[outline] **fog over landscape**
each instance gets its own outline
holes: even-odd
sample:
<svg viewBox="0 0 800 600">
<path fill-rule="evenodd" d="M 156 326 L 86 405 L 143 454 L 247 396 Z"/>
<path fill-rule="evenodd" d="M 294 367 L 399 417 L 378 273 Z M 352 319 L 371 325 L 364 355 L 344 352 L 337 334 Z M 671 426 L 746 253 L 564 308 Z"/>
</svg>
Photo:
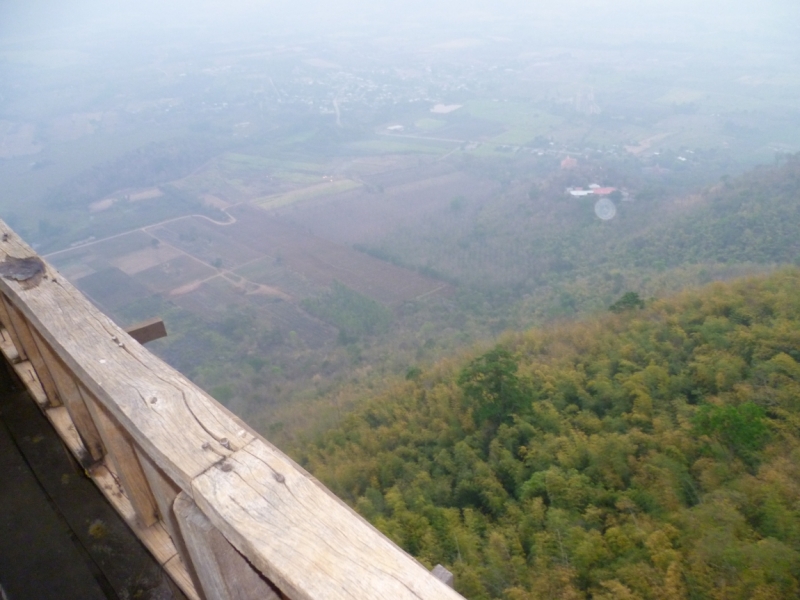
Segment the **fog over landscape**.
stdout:
<svg viewBox="0 0 800 600">
<path fill-rule="evenodd" d="M 772 275 L 751 305 L 790 285 L 800 258 L 800 4 L 789 0 L 611 0 L 342 2 L 233 0 L 110 2 L 0 2 L 0 217 L 120 326 L 162 316 L 170 336 L 147 347 L 314 471 L 348 502 L 423 562 L 457 564 L 467 598 L 533 598 L 536 586 L 574 587 L 579 597 L 666 597 L 634 588 L 637 575 L 618 566 L 655 551 L 648 519 L 703 505 L 700 496 L 735 478 L 666 451 L 662 466 L 682 490 L 667 508 L 630 491 L 646 477 L 587 468 L 590 458 L 561 463 L 557 485 L 576 490 L 590 479 L 606 492 L 545 493 L 546 454 L 563 456 L 551 441 L 573 430 L 627 447 L 630 430 L 656 437 L 673 426 L 688 438 L 719 435 L 711 402 L 746 406 L 745 390 L 778 376 L 731 366 L 742 338 L 714 336 L 695 322 L 718 318 L 748 327 L 770 311 L 737 320 L 717 307 L 745 288 L 712 288 L 705 300 L 664 300 L 711 282 Z M 800 580 L 800 537 L 782 538 L 775 530 L 799 530 L 796 511 L 771 529 L 740 507 L 756 532 L 749 539 L 785 543 L 791 565 L 767 582 L 779 597 L 793 597 Z M 699 450 L 692 460 L 718 460 L 759 478 L 762 447 L 749 438 Z M 458 463 L 471 452 L 496 475 L 468 483 L 430 484 L 425 493 L 439 518 L 414 505 L 423 478 L 483 469 Z M 625 542 L 609 542 L 591 559 L 579 535 L 630 527 Z M 435 421 L 440 429 L 403 455 L 392 433 L 407 427 L 415 435 Z M 682 597 L 702 598 L 713 585 L 685 566 Z M 647 556 L 650 591 L 664 586 L 672 562 Z M 527 538 L 509 542 L 515 513 L 541 516 Z M 700 376 L 706 355 L 703 335 L 728 353 Z M 495 376 L 511 377 L 514 398 L 480 388 Z M 428 538 L 399 516 L 402 509 L 427 515 Z M 368 439 L 387 456 L 378 467 L 355 447 Z M 786 333 L 774 347 L 796 362 L 797 339 Z M 688 566 L 691 543 L 663 529 Z M 789 323 L 794 314 L 776 299 L 769 310 Z M 553 549 L 563 532 L 570 539 L 569 560 Z M 745 572 L 750 550 L 742 550 L 729 572 Z M 751 581 L 727 597 L 749 597 L 760 583 Z M 676 315 L 685 338 L 659 326 Z M 532 574 L 560 569 L 563 577 L 543 583 Z M 757 398 L 759 423 L 775 405 Z M 554 363 L 535 362 L 551 343 Z M 445 453 L 420 458 L 426 442 Z M 670 521 L 676 532 L 686 526 L 687 513 Z M 603 382 L 592 375 L 601 363 L 610 370 Z M 619 450 L 631 466 L 641 450 Z M 653 339 L 685 349 L 671 355 Z M 638 384 L 652 396 L 642 410 Z M 599 441 L 581 456 L 603 455 Z M 624 511 L 639 514 L 643 525 L 629 523 Z M 500 569 L 508 553 L 516 574 Z M 348 471 L 349 460 L 373 479 Z M 670 416 L 656 423 L 661 401 Z M 583 337 L 608 345 L 581 347 Z M 449 548 L 453 538 L 474 550 Z"/>
</svg>

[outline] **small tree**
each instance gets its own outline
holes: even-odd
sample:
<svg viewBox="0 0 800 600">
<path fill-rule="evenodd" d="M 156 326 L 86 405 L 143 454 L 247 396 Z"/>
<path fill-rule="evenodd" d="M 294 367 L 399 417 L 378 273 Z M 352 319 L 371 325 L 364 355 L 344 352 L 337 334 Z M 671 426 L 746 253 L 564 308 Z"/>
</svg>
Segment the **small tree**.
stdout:
<svg viewBox="0 0 800 600">
<path fill-rule="evenodd" d="M 636 292 L 627 292 L 619 299 L 609 307 L 610 312 L 620 313 L 628 310 L 632 310 L 638 308 L 644 308 L 645 304 L 644 302 Z"/>
<path fill-rule="evenodd" d="M 516 360 L 508 350 L 498 346 L 472 361 L 464 368 L 459 377 L 458 382 L 466 397 L 475 404 L 475 417 L 478 425 L 488 421 L 497 426 L 519 410 L 522 406 L 523 396 L 519 380 L 516 374 L 518 367 Z"/>
</svg>

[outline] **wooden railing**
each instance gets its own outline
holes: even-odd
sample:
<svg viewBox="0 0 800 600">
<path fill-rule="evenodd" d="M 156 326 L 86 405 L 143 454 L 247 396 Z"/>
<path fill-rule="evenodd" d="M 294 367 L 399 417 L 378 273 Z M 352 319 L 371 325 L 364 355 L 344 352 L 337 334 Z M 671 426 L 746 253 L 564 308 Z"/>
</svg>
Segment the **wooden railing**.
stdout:
<svg viewBox="0 0 800 600">
<path fill-rule="evenodd" d="M 294 462 L 178 372 L 158 359 L 85 299 L 67 280 L 40 258 L 0 220 L 0 313 L 0 348 L 78 461 L 163 567 L 190 598 L 219 599 L 283 598 L 298 599 L 454 599 L 462 597 L 440 580 L 450 574 L 438 567 L 434 576 L 344 504 Z"/>
</svg>

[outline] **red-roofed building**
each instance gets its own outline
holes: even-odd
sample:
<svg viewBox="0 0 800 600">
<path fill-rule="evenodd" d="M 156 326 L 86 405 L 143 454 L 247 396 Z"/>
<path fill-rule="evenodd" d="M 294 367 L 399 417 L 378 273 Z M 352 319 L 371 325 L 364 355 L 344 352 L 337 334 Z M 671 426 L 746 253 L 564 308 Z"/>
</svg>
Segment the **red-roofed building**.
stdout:
<svg viewBox="0 0 800 600">
<path fill-rule="evenodd" d="M 562 160 L 560 165 L 562 170 L 570 170 L 576 168 L 578 165 L 578 161 L 570 156 L 568 156 Z"/>
</svg>

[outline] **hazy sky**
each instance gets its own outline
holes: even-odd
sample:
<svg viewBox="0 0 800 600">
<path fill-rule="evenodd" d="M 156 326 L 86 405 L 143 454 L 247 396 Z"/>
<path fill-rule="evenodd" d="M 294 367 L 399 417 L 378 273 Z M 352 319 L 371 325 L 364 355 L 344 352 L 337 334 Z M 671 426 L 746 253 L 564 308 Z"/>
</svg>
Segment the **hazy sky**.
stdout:
<svg viewBox="0 0 800 600">
<path fill-rule="evenodd" d="M 168 27 L 195 26 L 237 26 L 266 31 L 284 26 L 301 27 L 305 24 L 330 27 L 373 26 L 378 30 L 392 24 L 420 20 L 452 26 L 467 21 L 475 25 L 503 19 L 532 22 L 546 20 L 566 29 L 575 21 L 595 21 L 599 27 L 620 26 L 636 29 L 665 18 L 681 17 L 688 21 L 699 20 L 709 26 L 732 30 L 775 27 L 775 31 L 800 31 L 800 2 L 793 0 L 494 0 L 389 0 L 107 0 L 1 0 L 0 5 L 0 36 L 51 34 L 54 29 L 63 31 L 78 27 L 123 28 L 143 25 Z"/>
</svg>

